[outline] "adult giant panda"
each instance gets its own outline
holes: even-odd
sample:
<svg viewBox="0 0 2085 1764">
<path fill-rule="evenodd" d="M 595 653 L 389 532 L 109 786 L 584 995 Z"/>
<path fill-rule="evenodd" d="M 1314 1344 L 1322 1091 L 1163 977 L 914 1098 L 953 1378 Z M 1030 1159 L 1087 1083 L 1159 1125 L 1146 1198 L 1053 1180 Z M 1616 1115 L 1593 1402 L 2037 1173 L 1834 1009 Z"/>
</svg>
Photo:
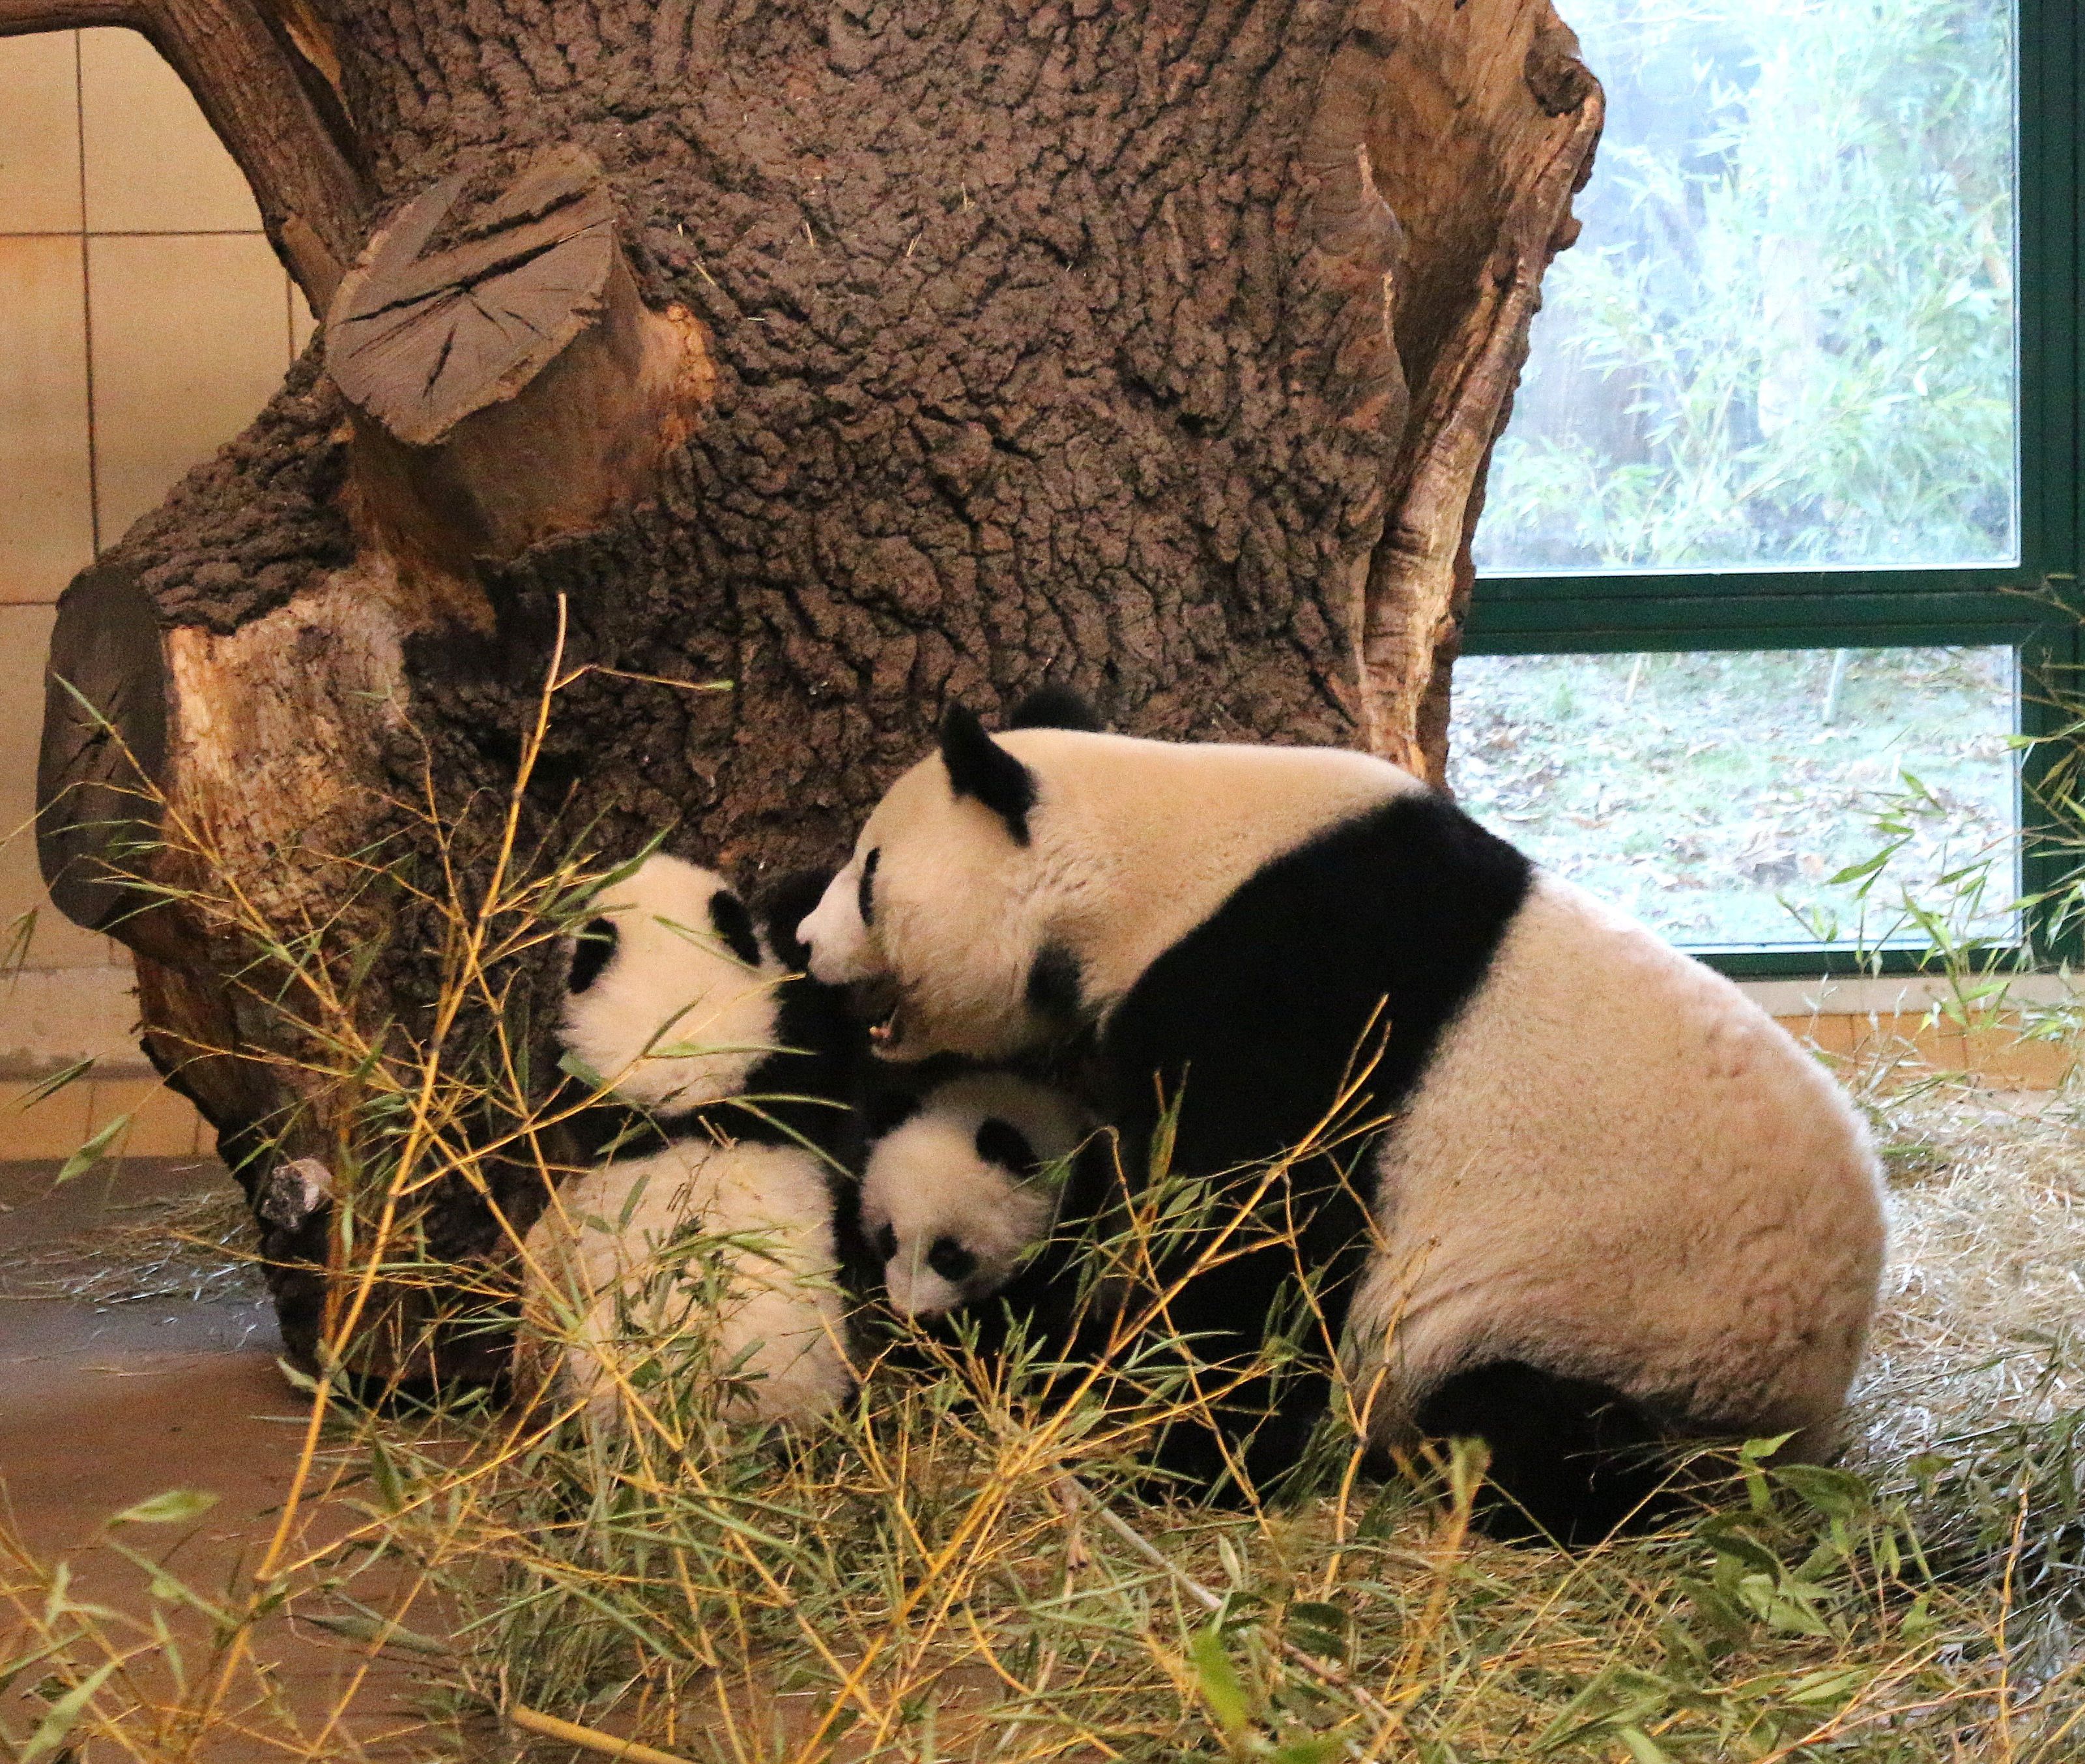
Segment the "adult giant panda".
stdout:
<svg viewBox="0 0 2085 1764">
<path fill-rule="evenodd" d="M 1276 1317 L 1293 1318 L 1298 1267 L 1314 1285 L 1320 1344 L 1345 1339 L 1348 1406 L 1367 1439 L 1393 1452 L 1423 1436 L 1479 1435 L 1489 1444 L 1493 1528 L 1536 1527 L 1565 1541 L 1605 1534 L 1655 1486 L 1645 1442 L 1792 1434 L 1791 1452 L 1824 1450 L 1863 1345 L 1884 1248 L 1877 1166 L 1858 1116 L 1820 1069 L 1730 984 L 1531 861 L 1402 769 L 1350 750 L 1144 741 L 1072 727 L 1017 727 L 996 740 L 960 708 L 947 716 L 939 752 L 900 777 L 868 818 L 851 861 L 800 928 L 816 977 L 883 994 L 874 1035 L 885 1057 L 913 1061 L 945 1051 L 987 1061 L 1083 1039 L 1132 1184 L 1143 1180 L 1168 1096 L 1178 1105 L 1170 1165 L 1240 1209 L 1280 1154 L 1309 1140 L 1344 1102 L 1348 1120 L 1395 1114 L 1380 1133 L 1288 1167 L 1251 1209 L 1221 1265 L 1187 1279 L 1166 1320 L 1204 1365 L 1246 1362 Z M 1249 1378 L 1211 1406 L 1212 1428 L 1169 1430 L 1159 1461 L 1195 1477 L 1265 1482 L 1296 1462 L 1331 1393 L 1332 1354 L 1319 1350 L 1280 1383 Z M 1048 1313 L 1072 1271 L 1043 1260 L 1027 1297 Z M 1109 1205 L 1097 1180 L 1081 1175 L 1066 1217 Z"/>
<path fill-rule="evenodd" d="M 731 1379 L 723 1412 L 736 1419 L 802 1422 L 831 1407 L 851 1388 L 827 1148 L 839 1137 L 856 1040 L 833 994 L 791 975 L 744 903 L 713 871 L 656 854 L 605 891 L 573 945 L 560 1039 L 608 1095 L 581 1119 L 596 1165 L 565 1185 L 527 1238 L 524 1282 L 524 1340 L 535 1341 L 555 1397 L 583 1402 L 590 1425 L 613 1432 L 621 1423 L 618 1367 L 679 1367 L 696 1343 L 708 1344 L 711 1367 Z M 797 897 L 783 906 L 792 924 L 805 903 Z"/>
</svg>

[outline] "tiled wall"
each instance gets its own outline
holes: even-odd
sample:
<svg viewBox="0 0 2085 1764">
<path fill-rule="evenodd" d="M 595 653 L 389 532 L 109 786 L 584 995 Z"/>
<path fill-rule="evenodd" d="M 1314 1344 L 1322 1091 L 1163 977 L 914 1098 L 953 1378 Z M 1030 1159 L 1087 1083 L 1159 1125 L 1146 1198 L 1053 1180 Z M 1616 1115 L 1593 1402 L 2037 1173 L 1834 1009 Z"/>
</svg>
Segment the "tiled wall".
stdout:
<svg viewBox="0 0 2085 1764">
<path fill-rule="evenodd" d="M 180 474 L 244 427 L 274 389 L 310 329 L 309 313 L 268 246 L 245 184 L 178 79 L 142 37 L 125 30 L 100 29 L 0 40 L 0 925 L 38 909 L 26 968 L 0 985 L 0 1158 L 51 1155 L 69 1150 L 102 1120 L 132 1112 L 131 1151 L 188 1151 L 197 1127 L 187 1108 L 141 1077 L 128 954 L 111 942 L 68 925 L 43 900 L 30 827 L 45 659 L 56 598 L 72 575 L 158 502 Z M 92 1055 L 98 1075 L 25 1111 L 17 1106 L 28 1076 Z"/>
</svg>

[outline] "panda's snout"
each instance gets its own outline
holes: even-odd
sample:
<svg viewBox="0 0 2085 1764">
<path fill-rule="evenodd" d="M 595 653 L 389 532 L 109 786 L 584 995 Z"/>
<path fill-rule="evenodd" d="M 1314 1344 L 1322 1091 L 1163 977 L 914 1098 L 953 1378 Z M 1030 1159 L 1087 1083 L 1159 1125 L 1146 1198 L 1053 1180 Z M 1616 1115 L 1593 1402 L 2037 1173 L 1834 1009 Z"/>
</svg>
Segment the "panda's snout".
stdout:
<svg viewBox="0 0 2085 1764">
<path fill-rule="evenodd" d="M 858 915 L 851 868 L 835 875 L 813 910 L 800 921 L 795 930 L 797 941 L 808 951 L 809 971 L 813 979 L 826 984 L 845 984 L 866 977 L 875 967 L 866 929 Z"/>
<path fill-rule="evenodd" d="M 823 959 L 821 938 L 817 923 L 818 913 L 815 911 L 798 923 L 793 934 L 797 942 L 807 953 L 807 968 L 813 979 L 832 984 L 822 970 L 826 964 Z"/>
<path fill-rule="evenodd" d="M 962 1291 L 924 1267 L 909 1267 L 895 1261 L 886 1269 L 885 1294 L 893 1311 L 901 1316 L 923 1321 L 941 1316 L 956 1308 L 962 1301 Z"/>
</svg>

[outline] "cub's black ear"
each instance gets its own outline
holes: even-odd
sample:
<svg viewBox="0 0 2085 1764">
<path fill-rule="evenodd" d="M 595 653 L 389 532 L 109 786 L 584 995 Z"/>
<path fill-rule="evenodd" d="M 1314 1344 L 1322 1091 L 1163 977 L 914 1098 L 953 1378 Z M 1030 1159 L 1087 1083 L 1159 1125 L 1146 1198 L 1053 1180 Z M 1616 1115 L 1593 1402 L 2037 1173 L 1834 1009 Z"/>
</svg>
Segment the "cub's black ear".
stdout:
<svg viewBox="0 0 2085 1764">
<path fill-rule="evenodd" d="M 984 1120 L 975 1132 L 975 1144 L 979 1156 L 987 1163 L 1004 1168 L 1024 1180 L 1038 1171 L 1042 1164 L 1028 1139 L 1017 1128 L 996 1117 Z"/>
<path fill-rule="evenodd" d="M 971 797 L 1000 816 L 1018 844 L 1029 843 L 1027 817 L 1036 797 L 1034 776 L 1014 755 L 992 739 L 974 712 L 959 704 L 949 708 L 941 729 L 941 753 L 956 794 Z"/>
<path fill-rule="evenodd" d="M 737 895 L 728 890 L 720 888 L 711 895 L 708 909 L 714 933 L 738 959 L 749 967 L 758 967 L 761 964 L 762 954 L 751 912 Z"/>
<path fill-rule="evenodd" d="M 614 957 L 618 944 L 618 933 L 614 921 L 605 917 L 597 917 L 590 920 L 577 933 L 568 975 L 567 992 L 574 995 L 584 993 L 593 984 Z"/>
<path fill-rule="evenodd" d="M 871 1141 L 881 1139 L 896 1129 L 918 1112 L 923 1103 L 919 1095 L 902 1090 L 887 1089 L 873 1092 L 860 1107 L 864 1130 Z"/>
<path fill-rule="evenodd" d="M 1102 725 L 1093 706 L 1075 689 L 1065 685 L 1047 685 L 1027 695 L 1016 704 L 1004 722 L 1006 729 L 1055 728 L 1092 733 L 1101 732 Z"/>
<path fill-rule="evenodd" d="M 799 974 L 809 969 L 809 950 L 796 937 L 797 927 L 818 905 L 835 871 L 830 869 L 809 869 L 791 873 L 763 888 L 755 900 L 756 916 L 767 942 L 785 967 Z"/>
</svg>

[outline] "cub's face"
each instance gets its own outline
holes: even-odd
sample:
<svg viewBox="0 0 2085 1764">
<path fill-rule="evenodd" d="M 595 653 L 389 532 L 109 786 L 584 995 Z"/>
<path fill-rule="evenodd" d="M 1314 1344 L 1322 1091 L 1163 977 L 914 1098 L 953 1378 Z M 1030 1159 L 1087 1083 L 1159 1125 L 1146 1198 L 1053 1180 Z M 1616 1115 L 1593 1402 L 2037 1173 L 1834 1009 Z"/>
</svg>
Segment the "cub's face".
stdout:
<svg viewBox="0 0 2085 1764">
<path fill-rule="evenodd" d="M 914 1062 L 945 1051 L 987 1061 L 1002 1061 L 1040 1043 L 1065 1027 L 1067 999 L 1051 986 L 1069 959 L 1052 954 L 1049 929 L 1056 891 L 1051 860 L 1030 830 L 1042 788 L 1032 773 L 978 729 L 976 738 L 995 750 L 1025 789 L 1018 837 L 1004 805 L 959 786 L 946 750 L 900 777 L 869 818 L 851 859 L 798 929 L 817 980 L 852 986 L 870 1018 L 875 1051 L 884 1059 Z"/>
<path fill-rule="evenodd" d="M 682 1108 L 735 1093 L 771 1039 L 779 968 L 762 950 L 746 906 L 715 872 L 658 853 L 622 881 L 605 889 L 575 939 L 559 1036 L 566 1048 L 623 1100 L 655 1108 Z"/>
<path fill-rule="evenodd" d="M 930 1112 L 902 1124 L 877 1144 L 864 1172 L 861 1223 L 883 1268 L 887 1299 L 900 1315 L 930 1318 L 989 1296 L 1006 1284 L 1024 1252 L 1048 1232 L 1053 1209 L 1051 1197 L 1033 1178 L 1041 1166 L 1024 1136 L 1009 1123 L 993 1117 L 972 1126 L 964 1120 Z"/>
</svg>

